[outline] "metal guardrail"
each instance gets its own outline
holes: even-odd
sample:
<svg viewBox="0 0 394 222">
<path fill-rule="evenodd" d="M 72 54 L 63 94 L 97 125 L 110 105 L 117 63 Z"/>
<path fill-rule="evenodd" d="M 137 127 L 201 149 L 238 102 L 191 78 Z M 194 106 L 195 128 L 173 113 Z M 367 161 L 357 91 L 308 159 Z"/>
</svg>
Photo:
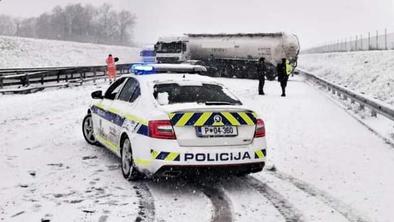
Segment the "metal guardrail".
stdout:
<svg viewBox="0 0 394 222">
<path fill-rule="evenodd" d="M 341 97 L 345 100 L 350 99 L 352 103 L 357 103 L 360 105 L 359 108 L 361 111 L 367 107 L 371 110 L 371 116 L 376 117 L 378 113 L 384 116 L 393 121 L 394 121 L 394 107 L 379 101 L 365 96 L 346 88 L 335 84 L 323 79 L 305 71 L 297 69 L 297 71 L 302 74 L 308 78 L 313 80 L 317 83 L 321 85 L 326 88 L 334 94 L 336 94 Z"/>
<path fill-rule="evenodd" d="M 106 74 L 106 66 L 80 66 L 78 67 L 59 67 L 37 68 L 27 68 L 5 69 L 0 69 L 0 89 L 9 86 L 29 86 L 32 84 L 36 84 L 38 83 L 42 85 L 49 82 L 55 82 L 59 83 L 64 81 L 66 82 L 74 80 L 91 78 L 104 77 Z M 132 64 L 118 64 L 117 69 L 120 74 L 129 73 L 129 69 Z"/>
</svg>

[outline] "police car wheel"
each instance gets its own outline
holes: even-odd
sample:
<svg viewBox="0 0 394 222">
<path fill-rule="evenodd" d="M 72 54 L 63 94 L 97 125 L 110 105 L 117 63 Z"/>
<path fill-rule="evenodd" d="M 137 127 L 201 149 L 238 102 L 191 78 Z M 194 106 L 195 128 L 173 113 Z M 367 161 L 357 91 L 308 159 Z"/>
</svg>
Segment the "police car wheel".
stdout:
<svg viewBox="0 0 394 222">
<path fill-rule="evenodd" d="M 84 137 L 87 142 L 92 145 L 96 145 L 97 143 L 97 142 L 94 136 L 93 131 L 93 123 L 91 114 L 87 114 L 84 119 L 82 125 L 82 129 Z"/>
<path fill-rule="evenodd" d="M 138 180 L 142 178 L 142 174 L 135 168 L 135 166 L 133 158 L 131 146 L 130 142 L 128 138 L 126 138 L 123 142 L 121 152 L 121 161 L 122 161 L 121 165 L 122 173 L 125 179 L 129 180 L 130 181 L 134 181 Z"/>
</svg>

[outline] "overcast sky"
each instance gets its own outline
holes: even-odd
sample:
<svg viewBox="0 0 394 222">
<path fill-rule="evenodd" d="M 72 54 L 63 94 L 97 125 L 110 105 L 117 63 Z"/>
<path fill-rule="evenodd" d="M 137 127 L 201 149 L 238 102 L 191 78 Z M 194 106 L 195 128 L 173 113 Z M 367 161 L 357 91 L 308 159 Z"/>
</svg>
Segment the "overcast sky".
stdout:
<svg viewBox="0 0 394 222">
<path fill-rule="evenodd" d="M 329 41 L 341 39 L 359 34 L 365 34 L 369 31 L 375 32 L 378 28 L 382 32 L 387 27 L 389 32 L 394 32 L 394 0 L 280 0 L 154 0 L 30 0 L 0 0 L 0 14 L 8 14 L 21 17 L 36 16 L 46 11 L 50 11 L 55 5 L 64 5 L 70 3 L 90 3 L 96 5 L 108 2 L 118 9 L 127 9 L 135 13 L 138 19 L 134 34 L 135 41 L 146 43 L 153 43 L 159 36 L 178 35 L 183 33 L 258 32 L 275 32 L 282 31 L 296 33 L 299 37 L 303 48 L 305 48 Z"/>
</svg>

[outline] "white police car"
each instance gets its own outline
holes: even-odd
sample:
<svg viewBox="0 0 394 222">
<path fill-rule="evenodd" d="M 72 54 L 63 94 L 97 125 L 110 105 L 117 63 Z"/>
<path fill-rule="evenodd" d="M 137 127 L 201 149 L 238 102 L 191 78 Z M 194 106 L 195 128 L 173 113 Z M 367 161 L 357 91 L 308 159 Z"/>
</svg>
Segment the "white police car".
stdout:
<svg viewBox="0 0 394 222">
<path fill-rule="evenodd" d="M 83 121 L 83 134 L 87 142 L 91 144 L 101 144 L 113 152 L 121 158 L 122 173 L 126 179 L 135 180 L 144 176 L 177 176 L 192 171 L 200 173 L 216 171 L 222 171 L 230 174 L 245 174 L 261 171 L 264 166 L 266 152 L 265 129 L 263 120 L 254 112 L 246 107 L 224 86 L 212 78 L 195 74 L 183 74 L 187 72 L 193 73 L 206 71 L 204 67 L 189 65 L 160 65 L 135 65 L 132 70 L 134 74 L 124 75 L 112 84 L 103 95 L 102 91 L 92 92 L 93 101 Z M 167 73 L 171 69 L 181 73 Z"/>
</svg>

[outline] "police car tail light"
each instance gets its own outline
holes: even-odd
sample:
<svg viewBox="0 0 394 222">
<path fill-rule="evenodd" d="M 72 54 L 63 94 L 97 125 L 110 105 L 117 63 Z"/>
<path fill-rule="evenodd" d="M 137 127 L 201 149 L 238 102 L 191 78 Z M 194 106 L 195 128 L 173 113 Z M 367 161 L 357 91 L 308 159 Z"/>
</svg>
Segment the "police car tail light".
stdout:
<svg viewBox="0 0 394 222">
<path fill-rule="evenodd" d="M 263 120 L 261 119 L 257 119 L 256 128 L 255 134 L 255 138 L 264 137 L 265 135 L 265 124 Z"/>
<path fill-rule="evenodd" d="M 149 121 L 148 128 L 149 126 L 149 136 L 153 138 L 166 139 L 176 139 L 175 131 L 174 130 L 170 121 L 168 120 L 156 120 L 152 121 Z"/>
</svg>

